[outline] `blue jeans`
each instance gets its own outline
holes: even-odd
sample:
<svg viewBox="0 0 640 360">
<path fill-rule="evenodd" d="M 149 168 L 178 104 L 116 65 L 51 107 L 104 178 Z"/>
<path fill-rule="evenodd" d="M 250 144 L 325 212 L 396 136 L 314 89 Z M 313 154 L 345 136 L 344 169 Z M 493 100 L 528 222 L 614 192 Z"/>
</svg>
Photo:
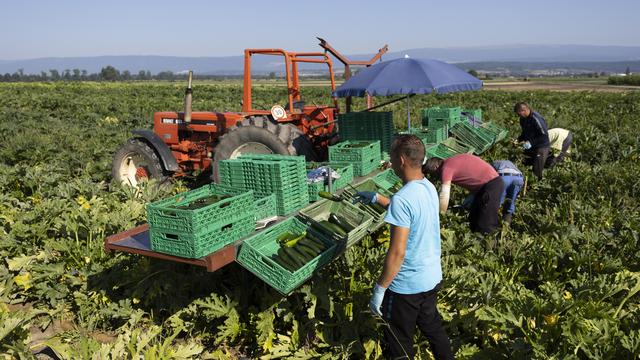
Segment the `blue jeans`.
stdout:
<svg viewBox="0 0 640 360">
<path fill-rule="evenodd" d="M 515 211 L 515 205 L 518 194 L 520 190 L 524 184 L 523 176 L 507 175 L 506 174 L 499 176 L 502 178 L 504 185 L 504 190 L 501 196 L 500 204 L 503 204 L 503 214 L 513 214 Z M 510 199 L 509 204 L 505 204 L 504 202 L 507 197 Z"/>
</svg>

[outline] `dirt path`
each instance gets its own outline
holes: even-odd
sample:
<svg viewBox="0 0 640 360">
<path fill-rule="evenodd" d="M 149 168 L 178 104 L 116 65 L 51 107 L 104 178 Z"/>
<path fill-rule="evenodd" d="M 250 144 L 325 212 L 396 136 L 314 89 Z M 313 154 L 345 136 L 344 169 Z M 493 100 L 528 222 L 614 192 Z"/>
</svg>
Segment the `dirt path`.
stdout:
<svg viewBox="0 0 640 360">
<path fill-rule="evenodd" d="M 488 90 L 498 90 L 517 91 L 538 90 L 561 91 L 593 91 L 618 92 L 639 91 L 640 87 L 636 86 L 620 86 L 593 84 L 567 83 L 555 82 L 522 82 L 488 82 L 484 84 L 483 89 Z"/>
</svg>

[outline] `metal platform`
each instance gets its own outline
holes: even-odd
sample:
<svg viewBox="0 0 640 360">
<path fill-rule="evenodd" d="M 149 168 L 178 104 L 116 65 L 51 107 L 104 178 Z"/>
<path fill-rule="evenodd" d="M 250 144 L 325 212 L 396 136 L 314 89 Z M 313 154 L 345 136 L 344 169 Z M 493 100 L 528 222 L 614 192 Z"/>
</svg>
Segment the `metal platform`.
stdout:
<svg viewBox="0 0 640 360">
<path fill-rule="evenodd" d="M 106 238 L 104 242 L 104 249 L 106 253 L 116 252 L 123 252 L 141 255 L 154 258 L 193 265 L 201 266 L 206 268 L 208 272 L 213 272 L 235 261 L 238 247 L 241 242 L 237 242 L 199 259 L 191 259 L 155 252 L 151 250 L 150 239 L 149 237 L 148 224 L 144 224 L 129 230 L 115 234 Z"/>
</svg>

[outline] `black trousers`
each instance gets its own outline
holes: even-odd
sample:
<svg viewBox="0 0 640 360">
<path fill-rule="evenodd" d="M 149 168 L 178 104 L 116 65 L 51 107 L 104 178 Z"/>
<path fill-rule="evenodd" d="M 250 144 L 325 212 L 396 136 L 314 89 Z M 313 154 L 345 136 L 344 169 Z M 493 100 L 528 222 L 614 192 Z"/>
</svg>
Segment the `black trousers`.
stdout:
<svg viewBox="0 0 640 360">
<path fill-rule="evenodd" d="M 547 159 L 549 155 L 550 147 L 542 147 L 524 151 L 525 158 L 524 163 L 526 165 L 533 165 L 533 171 L 538 179 L 542 179 L 543 170 L 545 166 Z"/>
<path fill-rule="evenodd" d="M 436 359 L 454 359 L 449 339 L 442 325 L 442 320 L 436 306 L 437 300 L 437 293 L 441 286 L 439 283 L 432 291 L 415 294 L 399 294 L 387 289 L 383 300 L 382 307 L 383 317 L 387 324 L 384 333 L 384 354 L 386 359 L 414 359 L 413 341 L 416 325 L 427 339 Z"/>
<path fill-rule="evenodd" d="M 499 226 L 499 213 L 501 196 L 504 190 L 504 182 L 499 176 L 485 184 L 476 194 L 472 203 L 469 215 L 470 228 L 473 232 L 490 233 Z"/>
</svg>

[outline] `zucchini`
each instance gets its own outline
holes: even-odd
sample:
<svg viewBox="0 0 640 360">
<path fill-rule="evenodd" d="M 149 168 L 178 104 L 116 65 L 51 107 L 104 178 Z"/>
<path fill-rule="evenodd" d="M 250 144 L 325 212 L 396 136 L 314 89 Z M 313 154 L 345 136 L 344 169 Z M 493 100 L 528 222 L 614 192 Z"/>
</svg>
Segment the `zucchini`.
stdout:
<svg viewBox="0 0 640 360">
<path fill-rule="evenodd" d="M 331 237 L 332 236 L 333 236 L 335 232 L 332 226 L 327 226 L 325 222 L 313 222 L 311 226 L 318 230 L 319 232 Z M 333 224 L 328 223 L 331 225 Z"/>
<path fill-rule="evenodd" d="M 314 244 L 323 251 L 327 249 L 327 245 L 322 241 L 310 233 L 307 234 L 307 239 Z"/>
<path fill-rule="evenodd" d="M 285 247 L 281 249 L 283 249 L 283 253 L 287 254 L 292 260 L 296 267 L 296 270 L 305 265 L 306 261 L 305 257 L 304 257 L 299 253 L 292 248 Z"/>
<path fill-rule="evenodd" d="M 313 249 L 307 244 L 301 243 L 296 244 L 296 249 L 300 252 L 305 254 L 308 258 L 307 262 L 311 261 L 312 260 L 321 254 L 322 253 Z"/>
<path fill-rule="evenodd" d="M 298 268 L 288 254 L 286 254 L 283 248 L 280 248 L 277 253 L 277 257 L 280 261 L 279 264 L 280 264 L 290 271 L 293 272 Z"/>
<path fill-rule="evenodd" d="M 294 253 L 298 254 L 301 260 L 303 260 L 304 264 L 306 264 L 310 261 L 316 256 L 314 252 L 304 250 L 302 246 L 296 246 L 291 249 L 295 252 Z"/>
<path fill-rule="evenodd" d="M 303 232 L 303 233 L 289 240 L 288 240 L 281 245 L 283 245 L 287 247 L 292 247 L 296 245 L 298 241 L 306 236 L 306 231 Z"/>
<path fill-rule="evenodd" d="M 347 232 L 342 229 L 341 227 L 336 225 L 332 223 L 327 220 L 324 220 L 320 222 L 320 223 L 329 228 L 332 229 L 333 233 L 336 233 L 340 236 L 347 236 Z"/>
<path fill-rule="evenodd" d="M 283 257 L 277 254 L 275 254 L 270 258 L 273 260 L 279 265 L 285 269 L 290 271 L 294 271 L 294 267 L 292 265 L 285 261 Z"/>
<path fill-rule="evenodd" d="M 355 229 L 356 228 L 350 225 L 346 220 L 339 217 L 334 213 L 331 213 L 328 220 L 332 223 L 342 228 L 345 232 L 349 233 Z"/>
<path fill-rule="evenodd" d="M 301 246 L 306 247 L 318 254 L 322 252 L 324 249 L 324 247 L 319 246 L 317 243 L 307 237 L 298 242 L 297 246 Z"/>
</svg>

